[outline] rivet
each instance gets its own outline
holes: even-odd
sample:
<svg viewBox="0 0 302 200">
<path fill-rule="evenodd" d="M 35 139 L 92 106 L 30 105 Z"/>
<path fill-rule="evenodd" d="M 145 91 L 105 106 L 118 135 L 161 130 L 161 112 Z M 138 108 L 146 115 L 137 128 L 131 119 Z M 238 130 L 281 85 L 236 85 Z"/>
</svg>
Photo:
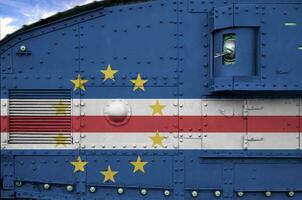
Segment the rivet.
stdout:
<svg viewBox="0 0 302 200">
<path fill-rule="evenodd" d="M 47 190 L 50 188 L 50 184 L 46 183 L 43 185 L 43 187 L 46 191 Z"/>
<path fill-rule="evenodd" d="M 214 194 L 216 197 L 220 197 L 221 196 L 221 192 L 217 190 L 217 191 L 214 192 Z"/>
<path fill-rule="evenodd" d="M 6 105 L 6 103 L 3 103 L 2 106 L 5 107 Z"/>
<path fill-rule="evenodd" d="M 123 194 L 124 192 L 123 188 L 118 188 L 117 192 L 119 193 L 117 194 Z"/>
<path fill-rule="evenodd" d="M 170 191 L 169 190 L 165 190 L 164 193 L 165 196 L 169 196 L 170 195 Z"/>
<path fill-rule="evenodd" d="M 73 191 L 73 186 L 71 185 L 67 185 L 66 188 L 67 191 L 69 192 Z"/>
<path fill-rule="evenodd" d="M 89 188 L 89 190 L 91 193 L 95 193 L 96 191 L 96 187 L 92 186 Z"/>
<path fill-rule="evenodd" d="M 240 191 L 238 192 L 237 193 L 238 198 L 239 197 L 243 197 L 244 196 L 244 192 Z"/>
<path fill-rule="evenodd" d="M 196 198 L 198 196 L 198 192 L 196 191 L 192 191 L 191 194 L 193 198 Z"/>
<path fill-rule="evenodd" d="M 21 45 L 20 47 L 20 51 L 25 52 L 27 48 L 26 47 L 25 45 Z"/>
<path fill-rule="evenodd" d="M 293 191 L 289 191 L 288 194 L 289 197 L 293 197 L 295 194 L 295 192 Z"/>
<path fill-rule="evenodd" d="M 22 181 L 16 181 L 15 184 L 17 187 L 21 187 L 23 185 Z"/>
<path fill-rule="evenodd" d="M 147 196 L 147 190 L 145 189 L 141 189 L 140 191 L 141 195 L 145 196 L 146 194 Z"/>
<path fill-rule="evenodd" d="M 266 191 L 265 194 L 266 197 L 270 197 L 272 194 L 270 191 Z"/>
</svg>

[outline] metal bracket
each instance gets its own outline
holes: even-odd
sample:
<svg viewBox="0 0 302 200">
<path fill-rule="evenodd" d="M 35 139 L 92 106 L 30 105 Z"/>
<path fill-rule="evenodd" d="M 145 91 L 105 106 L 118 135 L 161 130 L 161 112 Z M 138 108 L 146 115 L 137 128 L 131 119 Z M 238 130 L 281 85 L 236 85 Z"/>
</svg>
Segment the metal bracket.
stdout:
<svg viewBox="0 0 302 200">
<path fill-rule="evenodd" d="M 19 50 L 15 53 L 19 56 L 30 56 L 31 55 L 31 51 L 26 51 L 28 50 L 24 51 Z"/>
<path fill-rule="evenodd" d="M 264 141 L 264 138 L 262 137 L 258 137 L 260 138 L 252 137 L 250 139 L 248 135 L 244 137 L 243 142 L 243 147 L 244 149 L 248 149 L 249 142 L 255 142 Z"/>
</svg>

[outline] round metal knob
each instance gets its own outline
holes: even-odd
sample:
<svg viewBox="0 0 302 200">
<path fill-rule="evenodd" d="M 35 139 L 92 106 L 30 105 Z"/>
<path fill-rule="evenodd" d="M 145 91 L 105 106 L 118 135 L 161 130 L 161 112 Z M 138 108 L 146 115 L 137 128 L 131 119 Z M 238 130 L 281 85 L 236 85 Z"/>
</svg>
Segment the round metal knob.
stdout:
<svg viewBox="0 0 302 200">
<path fill-rule="evenodd" d="M 244 192 L 239 191 L 238 193 L 237 191 L 237 196 L 239 197 L 243 197 L 244 196 Z"/>
<path fill-rule="evenodd" d="M 44 190 L 45 189 L 46 190 L 50 189 L 50 184 L 46 183 L 43 185 Z"/>
<path fill-rule="evenodd" d="M 26 48 L 27 49 L 25 45 L 21 45 L 20 47 L 20 51 L 24 52 L 25 50 L 26 52 Z"/>
<path fill-rule="evenodd" d="M 265 191 L 265 196 L 268 197 L 269 197 L 273 194 L 269 191 L 267 191 L 266 193 Z"/>
<path fill-rule="evenodd" d="M 22 181 L 16 181 L 15 184 L 17 187 L 21 187 L 23 185 Z"/>
<path fill-rule="evenodd" d="M 216 197 L 220 197 L 221 196 L 221 192 L 217 190 L 217 191 L 214 192 L 214 194 Z"/>
<path fill-rule="evenodd" d="M 293 197 L 295 194 L 295 192 L 293 191 L 289 191 L 288 194 L 289 197 Z"/>
<path fill-rule="evenodd" d="M 192 191 L 191 194 L 193 198 L 197 197 L 198 196 L 198 192 L 196 191 Z"/>
<path fill-rule="evenodd" d="M 67 185 L 66 188 L 67 191 L 69 192 L 73 191 L 73 186 L 71 185 Z"/>
<path fill-rule="evenodd" d="M 165 196 L 169 196 L 170 195 L 170 191 L 169 190 L 165 190 L 164 193 Z"/>
<path fill-rule="evenodd" d="M 116 125 L 119 126 L 124 124 L 129 120 L 131 113 L 131 109 L 129 105 L 126 101 L 122 100 L 112 100 L 112 101 L 108 103 L 104 110 L 105 116 L 106 114 L 106 118 L 112 125 Z"/>
<path fill-rule="evenodd" d="M 118 188 L 117 192 L 119 193 L 117 194 L 123 194 L 124 193 L 124 189 L 122 188 Z"/>
<path fill-rule="evenodd" d="M 141 189 L 140 193 L 142 194 L 140 195 L 144 195 L 143 196 L 147 194 L 147 190 L 145 189 Z"/>
<path fill-rule="evenodd" d="M 91 193 L 95 193 L 96 191 L 96 187 L 92 186 L 89 188 L 89 190 Z"/>
</svg>

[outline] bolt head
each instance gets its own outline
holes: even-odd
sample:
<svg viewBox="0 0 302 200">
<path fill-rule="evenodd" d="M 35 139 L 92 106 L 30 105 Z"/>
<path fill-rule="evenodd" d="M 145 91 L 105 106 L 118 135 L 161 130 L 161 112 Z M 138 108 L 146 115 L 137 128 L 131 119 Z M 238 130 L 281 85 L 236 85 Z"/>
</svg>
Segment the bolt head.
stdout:
<svg viewBox="0 0 302 200">
<path fill-rule="evenodd" d="M 243 197 L 244 196 L 244 192 L 239 191 L 238 193 L 237 191 L 237 196 L 239 197 Z"/>
<path fill-rule="evenodd" d="M 26 51 L 26 46 L 25 45 L 21 45 L 20 47 L 20 51 L 22 51 L 22 52 Z"/>
<path fill-rule="evenodd" d="M 265 196 L 268 197 L 269 197 L 273 194 L 269 191 L 267 191 L 266 193 L 265 191 Z"/>
<path fill-rule="evenodd" d="M 17 187 L 21 187 L 23 185 L 22 181 L 16 181 L 15 184 Z"/>
<path fill-rule="evenodd" d="M 295 194 L 295 192 L 293 191 L 289 191 L 288 194 L 289 197 L 293 197 Z"/>
<path fill-rule="evenodd" d="M 117 192 L 119 193 L 117 194 L 123 194 L 124 192 L 123 188 L 118 188 Z"/>
<path fill-rule="evenodd" d="M 73 191 L 73 186 L 71 185 L 67 185 L 66 188 L 67 191 L 69 192 Z"/>
<path fill-rule="evenodd" d="M 198 196 L 198 192 L 196 191 L 192 191 L 191 194 L 193 198 L 197 197 Z"/>
<path fill-rule="evenodd" d="M 147 190 L 145 189 L 141 189 L 140 192 L 142 196 L 143 194 L 143 196 L 147 194 Z"/>
<path fill-rule="evenodd" d="M 90 192 L 92 193 L 96 192 L 96 187 L 91 186 L 89 189 Z"/>
<path fill-rule="evenodd" d="M 221 192 L 217 190 L 217 191 L 214 192 L 215 197 L 220 197 L 221 196 Z"/>
<path fill-rule="evenodd" d="M 164 193 L 165 196 L 169 196 L 170 195 L 170 191 L 169 190 L 165 190 Z"/>
<path fill-rule="evenodd" d="M 50 188 L 50 184 L 46 183 L 43 185 L 43 187 L 46 191 L 47 190 Z"/>
</svg>

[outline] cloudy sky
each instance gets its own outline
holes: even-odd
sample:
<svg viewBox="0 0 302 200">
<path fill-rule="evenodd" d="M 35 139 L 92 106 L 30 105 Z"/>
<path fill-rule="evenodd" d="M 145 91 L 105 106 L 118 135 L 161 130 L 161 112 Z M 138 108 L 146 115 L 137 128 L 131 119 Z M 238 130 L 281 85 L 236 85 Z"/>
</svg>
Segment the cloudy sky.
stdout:
<svg viewBox="0 0 302 200">
<path fill-rule="evenodd" d="M 95 0 L 0 0 L 0 39 L 6 36 L 5 35 L 13 32 L 18 29 L 25 24 L 30 24 L 34 22 L 39 20 L 39 19 L 48 17 L 56 13 L 73 7 L 77 5 L 81 5 L 89 3 Z"/>
</svg>

